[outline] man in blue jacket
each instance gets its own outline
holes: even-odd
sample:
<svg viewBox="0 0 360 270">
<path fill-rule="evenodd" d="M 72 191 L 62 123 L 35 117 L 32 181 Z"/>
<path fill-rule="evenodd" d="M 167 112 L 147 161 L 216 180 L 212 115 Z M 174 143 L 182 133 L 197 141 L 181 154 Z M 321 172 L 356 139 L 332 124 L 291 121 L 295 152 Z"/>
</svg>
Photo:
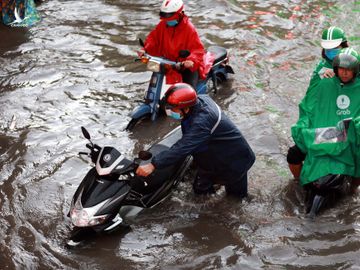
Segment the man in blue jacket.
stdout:
<svg viewBox="0 0 360 270">
<path fill-rule="evenodd" d="M 161 169 L 177 162 L 189 155 L 193 155 L 195 163 L 198 167 L 198 172 L 193 185 L 194 192 L 197 194 L 207 194 L 215 192 L 213 185 L 217 183 L 225 185 L 227 194 L 235 196 L 242 199 L 248 196 L 247 177 L 247 173 L 255 161 L 255 156 L 252 150 L 238 128 L 228 118 L 221 110 L 217 104 L 207 95 L 201 95 L 197 96 L 196 92 L 190 85 L 183 83 L 177 83 L 170 87 L 166 93 L 163 100 L 168 115 L 176 119 L 181 119 L 182 132 L 183 134 L 182 138 L 169 149 L 155 156 L 150 163 L 138 167 L 136 173 L 141 176 L 145 177 L 151 174 L 156 168 Z"/>
</svg>

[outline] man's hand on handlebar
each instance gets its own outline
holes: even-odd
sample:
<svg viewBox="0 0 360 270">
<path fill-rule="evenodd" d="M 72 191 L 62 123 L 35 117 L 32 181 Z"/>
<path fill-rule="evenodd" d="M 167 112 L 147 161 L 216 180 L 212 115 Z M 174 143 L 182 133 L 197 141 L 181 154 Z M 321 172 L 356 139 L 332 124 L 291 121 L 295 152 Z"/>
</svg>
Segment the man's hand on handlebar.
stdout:
<svg viewBox="0 0 360 270">
<path fill-rule="evenodd" d="M 190 60 L 186 60 L 182 62 L 183 67 L 186 68 L 193 68 L 194 64 L 194 62 Z"/>
<path fill-rule="evenodd" d="M 143 48 L 141 48 L 141 49 L 137 51 L 138 56 L 139 58 L 143 57 L 145 53 L 145 49 Z"/>
<path fill-rule="evenodd" d="M 147 163 L 149 164 L 142 165 L 137 168 L 136 173 L 137 175 L 141 176 L 146 177 L 152 173 L 155 169 L 154 165 L 151 163 Z"/>
</svg>

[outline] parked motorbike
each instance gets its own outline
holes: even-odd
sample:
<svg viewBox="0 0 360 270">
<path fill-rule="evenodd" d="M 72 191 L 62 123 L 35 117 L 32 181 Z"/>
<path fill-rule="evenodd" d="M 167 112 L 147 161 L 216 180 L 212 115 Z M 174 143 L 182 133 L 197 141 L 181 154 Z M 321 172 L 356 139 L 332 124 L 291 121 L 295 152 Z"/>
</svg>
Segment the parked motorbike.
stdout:
<svg viewBox="0 0 360 270">
<path fill-rule="evenodd" d="M 135 173 L 136 168 L 140 165 L 151 161 L 152 156 L 168 149 L 182 136 L 180 127 L 176 128 L 165 136 L 161 141 L 151 146 L 148 151 L 141 151 L 138 158 L 132 160 L 128 159 L 112 146 L 106 146 L 102 147 L 92 142 L 88 131 L 82 126 L 82 132 L 85 138 L 90 141 L 85 145 L 90 151 L 90 153 L 80 152 L 79 155 L 86 155 L 90 157 L 95 166 L 89 170 L 77 189 L 72 199 L 70 210 L 68 214 L 74 227 L 67 242 L 68 247 L 73 247 L 78 245 L 89 237 L 98 234 L 105 233 L 109 233 L 119 228 L 128 226 L 127 219 L 136 217 L 142 210 L 153 207 L 169 196 L 173 190 L 182 179 L 192 160 L 190 155 L 176 164 L 160 169 L 155 170 L 153 174 L 146 178 L 137 176 Z"/>
<path fill-rule="evenodd" d="M 173 69 L 178 70 L 182 69 L 182 63 L 171 61 L 165 58 L 152 56 L 152 55 L 146 53 L 141 57 L 140 61 L 147 65 L 147 69 L 153 72 L 150 81 L 149 85 L 145 93 L 145 97 L 141 104 L 134 109 L 131 114 L 131 118 L 125 130 L 131 130 L 140 120 L 151 117 L 152 122 L 156 120 L 161 109 L 160 101 L 169 87 L 171 86 L 166 83 L 166 77 L 168 72 Z M 207 75 L 206 79 L 199 81 L 196 88 L 197 94 L 204 94 L 213 91 L 215 94 L 218 90 L 218 84 L 228 79 L 228 74 L 235 74 L 232 68 L 229 64 L 229 58 L 227 50 L 225 48 L 217 46 L 210 46 L 204 58 L 206 63 L 211 66 Z M 186 50 L 181 50 L 179 53 L 179 58 L 186 58 L 191 53 Z M 141 47 L 144 45 L 140 38 Z M 212 88 L 208 87 L 212 81 Z"/>
</svg>

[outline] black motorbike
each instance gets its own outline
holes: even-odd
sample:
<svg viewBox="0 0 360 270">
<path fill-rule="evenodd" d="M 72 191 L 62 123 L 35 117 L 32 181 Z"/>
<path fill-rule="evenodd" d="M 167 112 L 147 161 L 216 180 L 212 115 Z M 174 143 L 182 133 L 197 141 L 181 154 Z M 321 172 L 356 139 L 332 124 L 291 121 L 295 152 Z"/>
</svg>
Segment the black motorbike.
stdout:
<svg viewBox="0 0 360 270">
<path fill-rule="evenodd" d="M 350 192 L 352 177 L 344 175 L 338 174 L 329 174 L 322 177 L 315 181 L 305 185 L 305 201 L 306 213 L 309 218 L 314 219 L 321 209 L 322 209 L 327 205 L 332 204 L 345 195 L 349 194 Z"/>
<path fill-rule="evenodd" d="M 353 177 L 342 174 L 334 174 L 330 173 L 304 186 L 305 190 L 305 198 L 306 212 L 309 218 L 314 219 L 318 212 L 326 205 L 336 202 L 341 197 L 350 193 L 352 178 Z M 347 141 L 347 134 L 351 120 L 351 118 L 340 120 L 335 127 L 326 127 L 317 129 L 315 139 L 315 143 L 333 143 Z"/>
<path fill-rule="evenodd" d="M 162 201 L 170 195 L 172 191 L 182 179 L 193 159 L 190 155 L 176 164 L 160 169 L 155 170 L 153 174 L 146 178 L 137 176 L 135 173 L 136 168 L 140 165 L 151 161 L 152 156 L 168 149 L 176 142 L 180 139 L 182 135 L 180 127 L 176 128 L 168 134 L 159 142 L 151 146 L 148 151 L 140 151 L 139 157 L 134 160 L 127 159 L 117 150 L 113 147 L 109 146 L 100 147 L 99 145 L 92 143 L 89 132 L 82 126 L 82 132 L 85 138 L 90 141 L 85 145 L 90 151 L 90 153 L 80 152 L 81 155 L 86 155 L 90 157 L 95 166 L 89 170 L 77 189 L 72 199 L 70 210 L 68 215 L 74 227 L 67 242 L 68 247 L 73 247 L 78 245 L 90 236 L 102 233 L 109 233 L 123 226 L 128 227 L 126 220 L 135 216 L 144 209 L 153 207 Z"/>
</svg>

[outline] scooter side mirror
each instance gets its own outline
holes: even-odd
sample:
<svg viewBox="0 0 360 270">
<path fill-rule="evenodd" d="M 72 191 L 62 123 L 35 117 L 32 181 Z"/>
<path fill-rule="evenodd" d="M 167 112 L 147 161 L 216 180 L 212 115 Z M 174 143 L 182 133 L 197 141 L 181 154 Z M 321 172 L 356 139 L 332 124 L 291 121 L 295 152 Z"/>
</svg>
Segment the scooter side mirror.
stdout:
<svg viewBox="0 0 360 270">
<path fill-rule="evenodd" d="M 185 58 L 189 56 L 191 54 L 189 50 L 180 50 L 179 53 L 179 57 L 181 58 Z"/>
<path fill-rule="evenodd" d="M 140 38 L 139 37 L 139 42 L 140 46 L 144 47 L 145 46 L 144 41 Z"/>
<path fill-rule="evenodd" d="M 87 139 L 90 140 L 91 137 L 90 136 L 89 132 L 82 126 L 81 128 L 83 136 Z"/>
<path fill-rule="evenodd" d="M 148 160 L 152 158 L 152 153 L 148 151 L 140 151 L 138 155 L 139 159 L 142 159 L 140 160 L 144 161 Z"/>
</svg>

